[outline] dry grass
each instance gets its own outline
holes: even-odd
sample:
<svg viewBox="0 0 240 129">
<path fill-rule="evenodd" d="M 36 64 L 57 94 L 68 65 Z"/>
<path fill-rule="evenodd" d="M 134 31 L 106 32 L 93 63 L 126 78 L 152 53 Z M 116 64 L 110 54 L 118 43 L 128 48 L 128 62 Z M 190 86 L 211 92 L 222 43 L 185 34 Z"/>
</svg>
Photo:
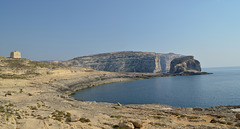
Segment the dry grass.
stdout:
<svg viewBox="0 0 240 129">
<path fill-rule="evenodd" d="M 26 78 L 38 76 L 41 74 L 37 71 L 40 69 L 45 69 L 49 71 L 56 69 L 66 69 L 69 67 L 61 65 L 60 65 L 44 62 L 34 61 L 22 58 L 18 59 L 10 58 L 0 58 L 0 78 L 5 79 L 28 79 Z"/>
</svg>

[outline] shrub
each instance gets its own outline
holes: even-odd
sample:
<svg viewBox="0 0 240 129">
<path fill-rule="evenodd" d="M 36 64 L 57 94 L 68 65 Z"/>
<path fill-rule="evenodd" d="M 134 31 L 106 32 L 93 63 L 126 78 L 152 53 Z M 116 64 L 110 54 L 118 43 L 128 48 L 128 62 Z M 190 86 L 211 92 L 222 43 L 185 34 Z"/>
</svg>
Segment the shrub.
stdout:
<svg viewBox="0 0 240 129">
<path fill-rule="evenodd" d="M 94 70 L 85 70 L 85 72 L 94 72 Z"/>
<path fill-rule="evenodd" d="M 52 113 L 52 115 L 55 121 L 56 120 L 61 121 L 65 119 L 65 122 L 70 122 L 71 120 L 71 114 L 68 112 L 66 112 L 66 113 L 62 111 L 56 110 L 56 111 Z"/>
<path fill-rule="evenodd" d="M 80 118 L 79 121 L 83 123 L 91 122 L 90 121 L 90 120 L 85 118 Z"/>
<path fill-rule="evenodd" d="M 2 106 L 0 106 L 0 112 L 4 112 L 4 107 Z"/>
<path fill-rule="evenodd" d="M 154 125 L 152 126 L 158 125 L 156 126 L 166 127 L 167 125 L 166 124 L 156 123 L 150 122 L 149 124 Z"/>
<path fill-rule="evenodd" d="M 32 110 L 37 110 L 37 107 L 35 106 L 27 106 Z"/>
<path fill-rule="evenodd" d="M 227 125 L 233 125 L 233 122 L 227 122 Z"/>
<path fill-rule="evenodd" d="M 116 116 L 112 115 L 109 117 L 114 118 L 120 119 L 122 116 Z"/>
<path fill-rule="evenodd" d="M 238 123 L 234 125 L 237 127 L 240 127 L 240 123 Z"/>
<path fill-rule="evenodd" d="M 0 78 L 7 79 L 25 79 L 27 78 L 23 75 L 17 75 L 13 74 L 13 75 L 4 74 L 0 74 Z"/>
<path fill-rule="evenodd" d="M 23 91 L 23 89 L 20 89 L 19 93 L 22 93 Z"/>
<path fill-rule="evenodd" d="M 212 123 L 217 123 L 217 120 L 213 119 L 209 122 Z"/>
<path fill-rule="evenodd" d="M 165 117 L 157 116 L 150 116 L 156 119 L 161 119 Z"/>
</svg>

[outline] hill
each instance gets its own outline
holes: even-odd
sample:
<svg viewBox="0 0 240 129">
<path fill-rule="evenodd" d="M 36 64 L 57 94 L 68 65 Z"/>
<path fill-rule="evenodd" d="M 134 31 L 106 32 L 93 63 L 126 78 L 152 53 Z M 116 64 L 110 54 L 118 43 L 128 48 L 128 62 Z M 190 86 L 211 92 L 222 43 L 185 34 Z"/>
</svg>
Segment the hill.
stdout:
<svg viewBox="0 0 240 129">
<path fill-rule="evenodd" d="M 49 84 L 54 81 L 65 79 L 67 79 L 94 73 L 103 73 L 101 72 L 94 72 L 94 70 L 86 68 L 76 67 L 72 67 L 56 64 L 44 62 L 36 61 L 31 60 L 22 58 L 14 59 L 16 58 L 10 58 L 0 57 L 0 86 L 23 86 L 30 85 L 45 84 Z"/>
</svg>

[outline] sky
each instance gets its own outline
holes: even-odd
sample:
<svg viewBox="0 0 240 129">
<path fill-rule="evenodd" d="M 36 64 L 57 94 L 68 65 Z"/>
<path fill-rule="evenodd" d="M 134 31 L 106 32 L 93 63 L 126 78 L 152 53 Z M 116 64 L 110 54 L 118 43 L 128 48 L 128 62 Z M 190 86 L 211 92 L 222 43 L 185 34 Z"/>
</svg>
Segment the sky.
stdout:
<svg viewBox="0 0 240 129">
<path fill-rule="evenodd" d="M 34 60 L 68 60 L 76 57 L 102 53 L 124 51 L 136 51 L 166 53 L 174 53 L 186 55 L 192 55 L 201 62 L 202 67 L 215 67 L 240 66 L 240 61 L 239 57 L 240 53 L 240 0 L 0 0 L 0 56 L 9 57 L 10 52 L 17 50 L 22 53 L 22 57 Z"/>
</svg>

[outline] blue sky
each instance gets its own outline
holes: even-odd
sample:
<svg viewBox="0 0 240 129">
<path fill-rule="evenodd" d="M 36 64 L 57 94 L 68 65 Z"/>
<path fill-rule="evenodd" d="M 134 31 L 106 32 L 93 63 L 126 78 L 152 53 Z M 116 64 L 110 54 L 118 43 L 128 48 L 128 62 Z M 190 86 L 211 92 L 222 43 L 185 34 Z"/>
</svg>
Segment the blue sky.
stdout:
<svg viewBox="0 0 240 129">
<path fill-rule="evenodd" d="M 0 0 L 0 56 L 9 56 L 10 51 L 17 50 L 21 51 L 24 58 L 35 60 L 67 60 L 75 57 L 93 54 L 121 51 L 138 51 L 164 53 L 175 53 L 187 55 L 194 55 L 201 63 L 203 67 L 240 66 L 240 62 L 239 58 L 240 52 L 240 0 L 234 0 L 229 1 L 225 0 L 50 0 Z"/>
</svg>

